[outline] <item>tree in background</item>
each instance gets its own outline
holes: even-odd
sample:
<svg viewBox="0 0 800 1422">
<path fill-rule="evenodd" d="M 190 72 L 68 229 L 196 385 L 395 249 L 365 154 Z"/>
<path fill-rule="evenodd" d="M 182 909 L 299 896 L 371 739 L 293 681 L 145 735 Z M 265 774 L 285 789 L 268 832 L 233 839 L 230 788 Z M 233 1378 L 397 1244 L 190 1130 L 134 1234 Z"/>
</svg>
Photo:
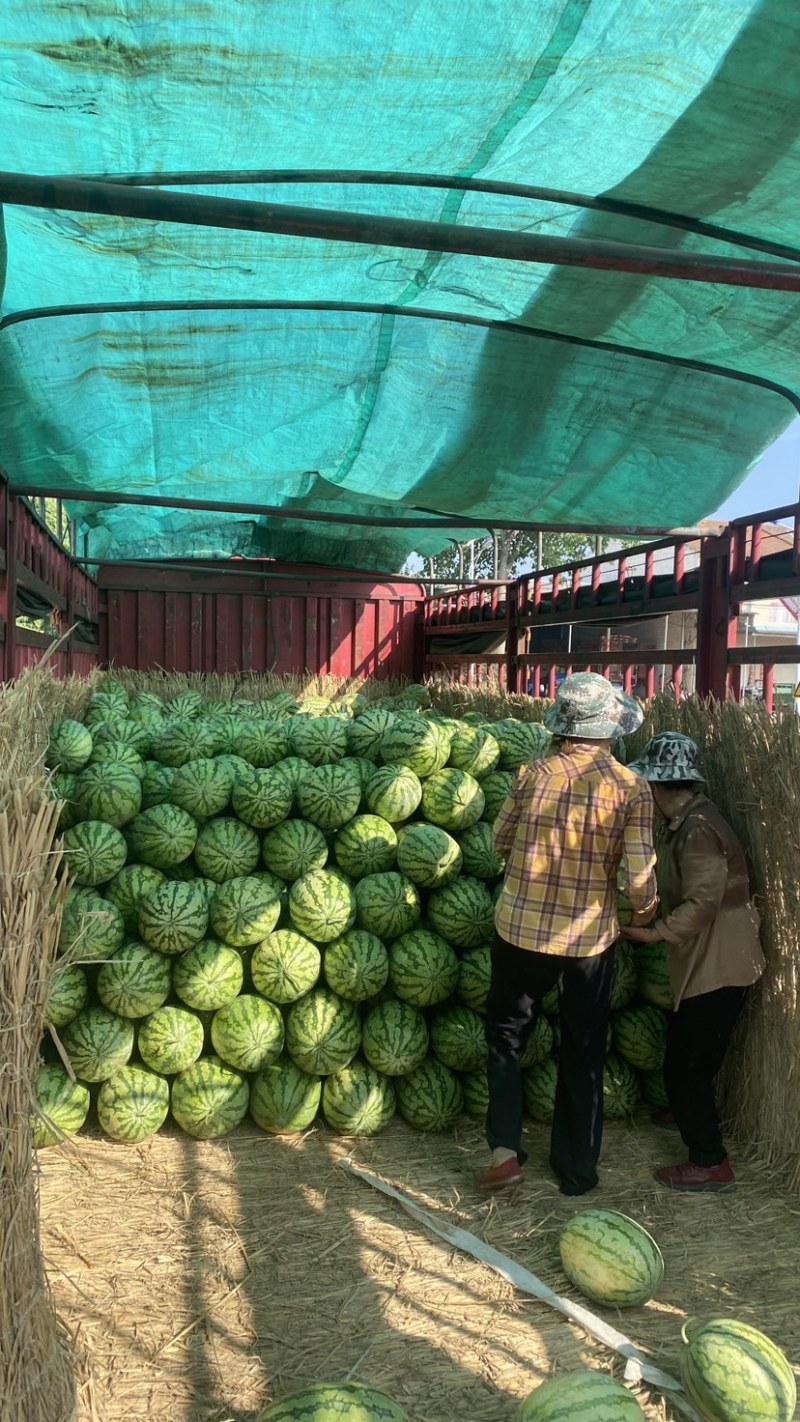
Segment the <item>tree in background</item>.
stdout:
<svg viewBox="0 0 800 1422">
<path fill-rule="evenodd" d="M 587 533 L 565 534 L 561 532 L 501 531 L 471 543 L 455 544 L 433 558 L 424 560 L 423 576 L 439 580 L 466 578 L 485 579 L 514 577 L 523 572 L 540 566 L 546 568 L 580 560 L 602 551 L 610 540 L 599 539 Z M 618 546 L 626 540 L 613 540 Z"/>
</svg>

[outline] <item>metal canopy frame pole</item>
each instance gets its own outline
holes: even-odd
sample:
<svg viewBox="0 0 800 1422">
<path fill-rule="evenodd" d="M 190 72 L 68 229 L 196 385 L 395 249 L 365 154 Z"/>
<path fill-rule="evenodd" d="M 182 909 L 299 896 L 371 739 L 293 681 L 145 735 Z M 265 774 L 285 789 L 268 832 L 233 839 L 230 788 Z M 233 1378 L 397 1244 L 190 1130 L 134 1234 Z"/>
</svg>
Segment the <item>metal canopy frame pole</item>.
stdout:
<svg viewBox="0 0 800 1422">
<path fill-rule="evenodd" d="M 632 244 L 527 233 L 275 203 L 213 197 L 73 178 L 51 178 L 2 172 L 0 176 L 0 203 L 79 212 L 291 235 L 307 238 L 471 255 L 526 262 L 615 271 L 697 282 L 800 292 L 800 265 L 710 256 Z"/>
</svg>

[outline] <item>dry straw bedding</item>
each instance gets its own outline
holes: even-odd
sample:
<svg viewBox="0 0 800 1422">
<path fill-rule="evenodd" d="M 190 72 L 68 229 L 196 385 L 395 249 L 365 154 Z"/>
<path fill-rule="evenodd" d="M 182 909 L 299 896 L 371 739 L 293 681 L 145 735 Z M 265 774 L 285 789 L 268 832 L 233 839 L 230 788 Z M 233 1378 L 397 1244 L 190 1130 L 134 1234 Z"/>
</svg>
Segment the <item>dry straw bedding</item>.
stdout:
<svg viewBox="0 0 800 1422">
<path fill-rule="evenodd" d="M 546 1169 L 547 1129 L 530 1124 L 531 1162 L 525 1187 L 513 1197 L 485 1203 L 474 1192 L 471 1176 L 486 1154 L 478 1126 L 464 1126 L 452 1137 L 421 1137 L 397 1122 L 375 1140 L 347 1143 L 320 1128 L 299 1139 L 274 1140 L 246 1126 L 220 1143 L 196 1143 L 176 1132 L 131 1150 L 91 1137 L 43 1156 L 43 1237 L 49 1273 L 61 1316 L 75 1337 L 81 1376 L 81 1422 L 251 1422 L 266 1402 L 312 1380 L 355 1378 L 381 1386 L 405 1406 L 412 1422 L 502 1422 L 513 1417 L 516 1401 L 552 1372 L 591 1366 L 620 1373 L 619 1360 L 542 1304 L 518 1295 L 491 1271 L 420 1230 L 398 1206 L 343 1172 L 336 1163 L 346 1151 L 433 1211 L 441 1211 L 568 1294 L 557 1256 L 557 1233 L 577 1206 L 559 1194 Z M 800 1360 L 800 1320 L 796 1306 L 798 1204 L 760 1168 L 741 1167 L 738 1195 L 687 1198 L 659 1190 L 652 1178 L 653 1166 L 678 1157 L 681 1145 L 645 1120 L 606 1128 L 601 1186 L 591 1200 L 626 1211 L 656 1234 L 666 1257 L 666 1273 L 656 1301 L 639 1310 L 605 1313 L 675 1376 L 683 1318 L 730 1314 L 761 1326 Z M 644 1390 L 639 1396 L 648 1419 L 677 1419 L 657 1394 Z"/>
</svg>

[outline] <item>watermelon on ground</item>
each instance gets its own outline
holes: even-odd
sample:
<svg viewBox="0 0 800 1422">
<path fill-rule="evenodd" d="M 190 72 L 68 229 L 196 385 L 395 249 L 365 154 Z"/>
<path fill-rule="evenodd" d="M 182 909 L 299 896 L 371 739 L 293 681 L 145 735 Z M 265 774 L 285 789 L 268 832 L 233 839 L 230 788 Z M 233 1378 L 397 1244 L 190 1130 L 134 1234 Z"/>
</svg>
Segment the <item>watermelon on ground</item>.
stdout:
<svg viewBox="0 0 800 1422">
<path fill-rule="evenodd" d="M 539 1384 L 524 1400 L 517 1413 L 516 1422 L 643 1422 L 644 1415 L 636 1399 L 625 1386 L 607 1374 L 593 1371 L 569 1372 L 550 1378 Z"/>
<path fill-rule="evenodd" d="M 487 776 L 496 770 L 500 759 L 500 744 L 486 729 L 461 722 L 455 726 L 450 744 L 449 765 L 466 772 L 481 781 Z"/>
<path fill-rule="evenodd" d="M 440 936 L 423 928 L 417 928 L 396 938 L 389 949 L 389 980 L 392 990 L 397 997 L 417 1007 L 428 1007 L 442 1002 L 452 994 L 459 979 L 459 961 L 452 947 Z"/>
<path fill-rule="evenodd" d="M 428 889 L 439 888 L 455 879 L 462 870 L 462 853 L 458 842 L 442 828 L 422 823 L 407 825 L 400 832 L 397 848 L 397 861 L 399 870 L 420 887 Z"/>
<path fill-rule="evenodd" d="M 347 1382 L 343 1383 L 319 1383 L 291 1394 L 259 1414 L 257 1422 L 409 1422 L 406 1413 L 390 1398 L 376 1389 L 358 1383 Z"/>
<path fill-rule="evenodd" d="M 31 1120 L 32 1143 L 36 1149 L 59 1143 L 77 1133 L 85 1123 L 90 1108 L 91 1100 L 89 1089 L 82 1081 L 73 1081 L 62 1064 L 49 1064 L 39 1067 L 36 1082 L 36 1111 Z"/>
<path fill-rule="evenodd" d="M 460 834 L 458 840 L 462 854 L 463 872 L 483 880 L 495 880 L 503 873 L 506 860 L 493 849 L 491 827 L 486 821 L 481 821 Z"/>
<path fill-rule="evenodd" d="M 554 1111 L 557 1082 L 557 1064 L 549 1057 L 530 1068 L 523 1070 L 522 1077 L 524 1103 L 529 1114 L 537 1121 L 548 1122 L 552 1120 Z"/>
<path fill-rule="evenodd" d="M 104 1006 L 121 1017 L 134 1019 L 147 1016 L 165 1003 L 170 994 L 172 978 L 171 962 L 162 953 L 142 942 L 128 941 L 100 969 L 97 980 L 97 995 Z"/>
<path fill-rule="evenodd" d="M 164 766 L 153 760 L 144 761 L 144 771 L 141 783 L 142 795 L 142 811 L 171 801 L 172 789 L 177 772 L 176 768 Z"/>
<path fill-rule="evenodd" d="M 278 1061 L 254 1075 L 250 1085 L 250 1113 L 255 1123 L 263 1130 L 276 1135 L 298 1133 L 311 1125 L 317 1115 L 321 1098 L 322 1083 L 319 1077 L 304 1072 L 289 1059 L 281 1057 Z"/>
<path fill-rule="evenodd" d="M 444 768 L 428 778 L 423 786 L 422 806 L 425 817 L 432 823 L 452 833 L 459 833 L 477 822 L 483 813 L 485 801 L 479 782 L 466 772 L 452 768 Z"/>
<path fill-rule="evenodd" d="M 430 893 L 427 903 L 427 915 L 432 928 L 454 946 L 463 949 L 476 947 L 492 938 L 494 930 L 494 904 L 491 895 L 482 881 L 471 877 L 463 876 L 452 883 Z"/>
<path fill-rule="evenodd" d="M 250 875 L 257 867 L 261 854 L 261 843 L 258 833 L 251 827 L 234 818 L 219 818 L 209 822 L 200 829 L 194 849 L 194 858 L 201 875 L 218 883 L 223 883 L 230 879 Z"/>
<path fill-rule="evenodd" d="M 546 1016 L 540 1014 L 536 1019 L 525 1046 L 521 1059 L 521 1065 L 523 1069 L 535 1066 L 543 1062 L 550 1056 L 554 1049 L 555 1028 L 557 1024 L 552 1025 Z"/>
<path fill-rule="evenodd" d="M 694 1330 L 685 1325 L 683 1331 L 685 1345 L 681 1358 L 681 1379 L 688 1397 L 703 1417 L 720 1422 L 791 1422 L 796 1410 L 797 1390 L 793 1371 L 784 1354 L 767 1335 L 749 1324 L 733 1319 L 713 1318 Z"/>
<path fill-rule="evenodd" d="M 286 1015 L 286 1049 L 297 1066 L 312 1075 L 328 1075 L 348 1065 L 356 1055 L 361 1044 L 361 1025 L 357 1008 L 327 989 L 318 988 L 290 1006 Z"/>
<path fill-rule="evenodd" d="M 648 1003 L 665 1011 L 672 1011 L 674 1007 L 674 994 L 668 970 L 667 946 L 665 942 L 635 945 L 634 957 L 639 995 Z"/>
<path fill-rule="evenodd" d="M 428 1059 L 409 1073 L 397 1079 L 395 1086 L 399 1113 L 408 1124 L 420 1131 L 442 1132 L 450 1130 L 457 1122 L 463 1110 L 463 1091 L 458 1077 L 438 1060 Z"/>
<path fill-rule="evenodd" d="M 320 949 L 310 940 L 292 929 L 278 929 L 256 946 L 250 961 L 250 973 L 254 989 L 270 1002 L 286 1004 L 296 1001 L 314 988 L 319 978 L 321 963 Z"/>
<path fill-rule="evenodd" d="M 138 1143 L 155 1134 L 164 1123 L 169 1112 L 170 1096 L 168 1083 L 164 1077 L 142 1067 L 133 1065 L 122 1068 L 103 1083 L 98 1094 L 97 1113 L 100 1126 L 109 1137 L 119 1142 Z"/>
<path fill-rule="evenodd" d="M 179 768 L 191 761 L 213 757 L 217 751 L 216 731 L 209 723 L 178 716 L 169 716 L 154 733 L 152 744 L 153 758 L 163 764 L 175 768 Z"/>
<path fill-rule="evenodd" d="M 176 960 L 172 970 L 173 991 L 187 1007 L 197 1010 L 215 1011 L 228 1005 L 241 991 L 243 983 L 243 967 L 241 955 L 233 948 L 212 938 L 205 938 Z"/>
<path fill-rule="evenodd" d="M 404 1075 L 412 1071 L 422 1063 L 428 1051 L 429 1035 L 427 1024 L 421 1012 L 410 1004 L 396 999 L 390 999 L 371 1008 L 365 1016 L 362 1027 L 362 1050 L 369 1064 L 382 1074 L 394 1077 Z"/>
<path fill-rule="evenodd" d="M 376 935 L 363 930 L 351 929 L 341 937 L 328 944 L 324 954 L 324 969 L 326 980 L 330 988 L 341 997 L 350 1001 L 362 1002 L 374 997 L 384 988 L 389 976 L 389 958 L 386 947 Z"/>
<path fill-rule="evenodd" d="M 431 1050 L 438 1060 L 453 1071 L 473 1071 L 485 1066 L 487 1053 L 486 1032 L 483 1018 L 467 1006 L 457 1004 L 439 1010 L 433 1017 L 430 1027 Z"/>
<path fill-rule="evenodd" d="M 347 747 L 349 754 L 366 759 L 376 764 L 380 757 L 380 750 L 383 737 L 393 724 L 395 719 L 394 714 L 389 710 L 376 705 L 368 709 L 348 726 L 346 730 Z"/>
<path fill-rule="evenodd" d="M 511 718 L 505 718 L 495 723 L 492 728 L 492 734 L 500 746 L 500 768 L 507 771 L 516 772 L 525 764 L 542 757 L 550 749 L 551 735 L 541 723 L 524 722 Z"/>
<path fill-rule="evenodd" d="M 337 1133 L 348 1136 L 370 1136 L 379 1133 L 394 1117 L 396 1106 L 395 1092 L 390 1080 L 363 1061 L 356 1061 L 327 1077 L 322 1089 L 322 1111 L 328 1126 Z"/>
<path fill-rule="evenodd" d="M 204 1047 L 204 1025 L 194 1013 L 185 1008 L 168 1005 L 156 1010 L 139 1024 L 137 1039 L 138 1052 L 144 1064 L 157 1073 L 169 1075 L 183 1071 L 198 1059 Z"/>
<path fill-rule="evenodd" d="M 328 943 L 339 937 L 352 926 L 356 918 L 356 901 L 348 882 L 338 871 L 324 869 L 308 873 L 294 883 L 289 896 L 289 913 L 293 924 L 298 932 L 318 943 Z"/>
<path fill-rule="evenodd" d="M 65 898 L 58 944 L 59 953 L 69 957 L 71 962 L 83 963 L 103 961 L 111 957 L 123 943 L 125 936 L 125 929 L 122 917 L 118 909 L 99 895 L 70 890 Z"/>
<path fill-rule="evenodd" d="M 324 868 L 328 858 L 328 846 L 324 835 L 318 827 L 303 819 L 287 819 L 265 835 L 262 848 L 262 858 L 267 869 L 286 882 L 292 883 L 307 873 Z"/>
<path fill-rule="evenodd" d="M 347 753 L 347 734 L 344 722 L 339 717 L 325 716 L 310 717 L 304 716 L 295 716 L 288 724 L 288 735 L 290 747 L 294 755 L 307 761 L 314 766 L 334 763 L 342 759 Z"/>
<path fill-rule="evenodd" d="M 126 829 L 127 840 L 130 847 L 132 859 L 163 870 L 179 864 L 189 858 L 195 848 L 198 832 L 197 822 L 185 811 L 166 803 L 144 810 L 130 822 Z"/>
<path fill-rule="evenodd" d="M 184 952 L 202 939 L 207 931 L 209 916 L 208 903 L 204 889 L 195 882 L 168 881 L 144 895 L 139 902 L 138 926 L 141 938 L 161 953 L 175 955 Z"/>
<path fill-rule="evenodd" d="M 146 724 L 125 717 L 124 718 L 104 720 L 97 725 L 93 733 L 93 755 L 104 744 L 124 745 L 132 748 L 143 759 L 150 754 L 152 735 Z"/>
<path fill-rule="evenodd" d="M 262 769 L 270 768 L 289 755 L 289 742 L 285 723 L 277 719 L 257 717 L 243 721 L 234 738 L 233 747 L 235 754 L 255 768 Z"/>
<path fill-rule="evenodd" d="M 667 1023 L 665 1015 L 661 1010 L 646 1003 L 636 1003 L 617 1013 L 613 1019 L 613 1039 L 615 1052 L 640 1071 L 656 1070 L 662 1066 L 666 1049 Z"/>
<path fill-rule="evenodd" d="M 337 831 L 358 812 L 362 797 L 361 781 L 358 771 L 342 763 L 321 765 L 310 769 L 301 781 L 296 791 L 295 798 L 300 814 L 327 834 Z"/>
<path fill-rule="evenodd" d="M 590 1300 L 607 1306 L 626 1307 L 640 1306 L 652 1298 L 660 1283 L 664 1268 L 661 1252 L 655 1241 L 639 1223 L 616 1211 L 598 1207 L 578 1211 L 561 1232 L 559 1245 L 562 1267 L 569 1280 Z"/>
<path fill-rule="evenodd" d="M 622 1058 L 611 1053 L 605 1058 L 603 1085 L 604 1111 L 607 1119 L 623 1119 L 632 1115 L 639 1101 L 641 1092 L 639 1074 Z"/>
<path fill-rule="evenodd" d="M 241 1071 L 250 1072 L 262 1070 L 278 1059 L 283 1048 L 284 1038 L 284 1024 L 279 1008 L 254 994 L 241 994 L 227 1006 L 216 1012 L 211 1024 L 211 1039 L 214 1050 L 221 1060 Z"/>
<path fill-rule="evenodd" d="M 103 1007 L 86 1007 L 63 1031 L 61 1040 L 76 1076 L 82 1080 L 90 1083 L 103 1081 L 127 1064 L 133 1051 L 135 1034 L 132 1022 Z"/>
<path fill-rule="evenodd" d="M 76 776 L 72 797 L 73 812 L 76 821 L 92 820 L 105 822 L 119 829 L 130 821 L 140 811 L 142 798 L 141 783 L 134 771 L 114 761 L 109 761 L 89 765 Z"/>
<path fill-rule="evenodd" d="M 70 876 L 77 885 L 92 887 L 100 885 L 111 879 L 125 864 L 127 856 L 127 844 L 121 832 L 109 824 L 98 820 L 87 820 L 75 825 L 63 834 L 61 844 Z"/>
<path fill-rule="evenodd" d="M 89 762 L 93 747 L 93 740 L 90 730 L 79 722 L 66 718 L 53 723 L 50 728 L 46 760 L 48 767 L 70 773 L 78 773 Z"/>
<path fill-rule="evenodd" d="M 385 872 L 393 868 L 398 850 L 398 838 L 391 824 L 378 816 L 369 814 L 355 816 L 337 833 L 334 843 L 334 855 L 339 866 L 350 878 L 357 879 L 370 874 Z"/>
<path fill-rule="evenodd" d="M 467 1006 L 480 1013 L 485 1011 L 491 980 L 491 947 L 487 944 L 483 944 L 464 953 L 460 959 L 457 992 L 459 998 Z"/>
<path fill-rule="evenodd" d="M 214 759 L 203 758 L 189 761 L 176 769 L 172 785 L 171 798 L 174 804 L 199 820 L 220 814 L 226 807 L 230 799 L 230 778 L 224 766 Z"/>
<path fill-rule="evenodd" d="M 144 896 L 166 882 L 166 875 L 160 870 L 148 865 L 133 864 L 124 866 L 104 888 L 105 899 L 119 910 L 126 930 L 130 934 L 138 934 L 139 904 Z"/>
<path fill-rule="evenodd" d="M 354 890 L 358 926 L 384 940 L 390 940 L 410 931 L 419 920 L 421 909 L 420 895 L 413 882 L 397 871 L 367 875 L 357 883 Z"/>
<path fill-rule="evenodd" d="M 84 970 L 79 966 L 60 962 L 54 966 L 49 982 L 44 1012 L 44 1025 L 62 1028 L 72 1021 L 85 1006 L 88 999 L 88 982 Z"/>
<path fill-rule="evenodd" d="M 513 784 L 514 776 L 510 771 L 497 770 L 481 779 L 480 783 L 485 799 L 484 809 L 482 819 L 491 825 L 498 817 Z"/>
<path fill-rule="evenodd" d="M 406 766 L 422 779 L 443 768 L 450 753 L 450 740 L 444 731 L 433 722 L 413 713 L 400 713 L 386 730 L 381 741 L 380 758 L 384 764 L 398 764 Z"/>
<path fill-rule="evenodd" d="M 239 819 L 254 828 L 264 830 L 274 827 L 286 819 L 291 812 L 293 800 L 292 789 L 286 777 L 280 773 L 279 767 L 269 768 L 252 768 L 248 765 L 238 776 L 233 785 L 231 795 L 232 808 Z"/>
<path fill-rule="evenodd" d="M 249 1083 L 244 1075 L 212 1056 L 202 1058 L 178 1073 L 172 1085 L 171 1094 L 171 1109 L 174 1120 L 188 1134 L 197 1139 L 213 1139 L 229 1133 L 242 1121 L 248 1110 L 249 1098 Z"/>
<path fill-rule="evenodd" d="M 418 776 L 406 766 L 392 765 L 376 769 L 367 786 L 365 797 L 368 811 L 395 825 L 407 820 L 419 807 L 422 797 L 422 784 Z"/>
<path fill-rule="evenodd" d="M 489 1100 L 488 1076 L 485 1069 L 462 1073 L 460 1077 L 463 1093 L 465 1114 L 475 1119 L 485 1119 L 488 1112 Z"/>
<path fill-rule="evenodd" d="M 622 939 L 617 942 L 614 950 L 615 956 L 613 978 L 609 1004 L 612 1011 L 616 1011 L 627 1006 L 636 996 L 638 984 L 635 951 L 631 943 Z"/>
<path fill-rule="evenodd" d="M 280 917 L 281 907 L 280 899 L 267 876 L 252 875 L 231 878 L 217 888 L 210 902 L 209 919 L 214 936 L 236 948 L 244 948 L 263 941 L 274 929 Z"/>
</svg>

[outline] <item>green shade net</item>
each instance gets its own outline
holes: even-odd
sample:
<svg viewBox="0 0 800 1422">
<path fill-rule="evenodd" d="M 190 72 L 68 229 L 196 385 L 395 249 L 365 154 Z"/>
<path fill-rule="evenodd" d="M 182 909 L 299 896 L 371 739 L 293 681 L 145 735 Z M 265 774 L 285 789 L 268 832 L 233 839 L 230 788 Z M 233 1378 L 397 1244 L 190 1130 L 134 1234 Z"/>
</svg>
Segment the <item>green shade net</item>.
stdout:
<svg viewBox="0 0 800 1422">
<path fill-rule="evenodd" d="M 466 532 L 447 525 L 447 514 L 484 526 L 494 519 L 619 528 L 684 526 L 714 510 L 795 413 L 784 395 L 731 377 L 736 372 L 791 386 L 800 350 L 796 295 L 598 271 L 7 206 L 0 391 L 1 463 L 16 486 L 69 491 L 93 557 L 253 555 L 391 570 L 413 549 L 430 555 Z M 775 0 L 766 3 L 638 0 L 460 0 L 383 0 L 219 0 L 182 9 L 167 0 L 91 0 L 76 6 L 36 0 L 0 13 L 0 121 L 6 170 L 65 174 L 362 169 L 488 178 L 612 196 L 787 244 L 797 239 L 800 8 Z M 763 254 L 656 222 L 513 196 L 383 184 L 307 183 L 188 185 L 186 191 L 759 259 Z M 80 501 L 87 489 L 357 515 L 356 524 Z M 375 517 L 410 516 L 419 509 L 443 515 L 441 528 L 378 528 Z M 215 309 L 97 311 L 87 306 L 153 303 L 212 303 Z M 643 358 L 646 354 L 714 364 L 731 376 Z M 235 309 L 235 302 L 267 303 L 267 309 Z M 464 322 L 516 322 L 514 330 Z"/>
</svg>

